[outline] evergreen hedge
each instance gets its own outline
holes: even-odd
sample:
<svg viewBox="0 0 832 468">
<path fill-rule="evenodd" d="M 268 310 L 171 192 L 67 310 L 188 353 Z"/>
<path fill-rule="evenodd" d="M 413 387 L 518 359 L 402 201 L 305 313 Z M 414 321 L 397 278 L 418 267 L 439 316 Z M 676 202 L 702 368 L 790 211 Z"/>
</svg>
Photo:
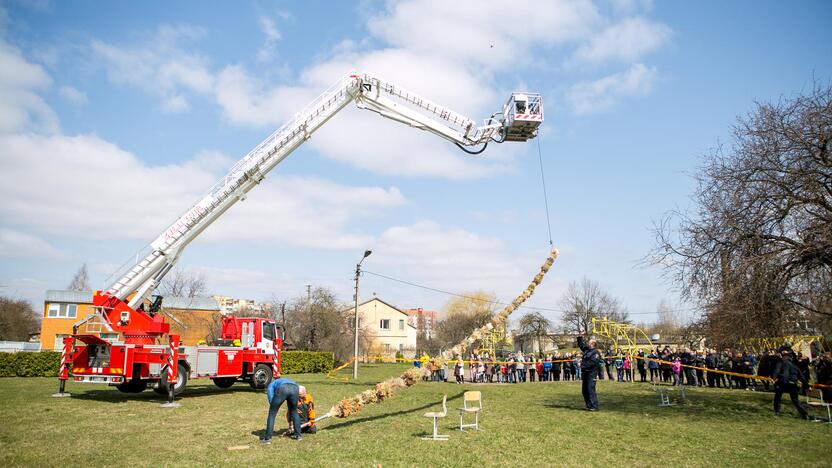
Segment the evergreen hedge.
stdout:
<svg viewBox="0 0 832 468">
<path fill-rule="evenodd" d="M 314 373 L 330 372 L 334 366 L 334 354 L 330 352 L 294 351 L 284 351 L 281 355 L 281 370 L 283 374 Z"/>
<path fill-rule="evenodd" d="M 0 353 L 0 377 L 56 377 L 60 363 L 60 352 L 19 352 L 17 353 Z M 332 352 L 283 351 L 281 358 L 281 371 L 286 374 L 329 372 L 333 368 L 334 356 Z"/>
<path fill-rule="evenodd" d="M 0 353 L 0 377 L 56 377 L 60 363 L 60 353 L 56 352 L 18 352 L 16 353 Z"/>
</svg>

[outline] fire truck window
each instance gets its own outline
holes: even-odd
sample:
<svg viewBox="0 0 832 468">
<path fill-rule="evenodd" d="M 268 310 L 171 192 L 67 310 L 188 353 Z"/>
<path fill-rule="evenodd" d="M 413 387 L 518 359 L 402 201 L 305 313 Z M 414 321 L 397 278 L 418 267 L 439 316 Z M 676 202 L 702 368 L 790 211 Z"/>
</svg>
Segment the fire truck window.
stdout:
<svg viewBox="0 0 832 468">
<path fill-rule="evenodd" d="M 274 324 L 266 322 L 263 322 L 263 338 L 268 340 L 272 340 L 273 341 L 275 337 Z"/>
</svg>

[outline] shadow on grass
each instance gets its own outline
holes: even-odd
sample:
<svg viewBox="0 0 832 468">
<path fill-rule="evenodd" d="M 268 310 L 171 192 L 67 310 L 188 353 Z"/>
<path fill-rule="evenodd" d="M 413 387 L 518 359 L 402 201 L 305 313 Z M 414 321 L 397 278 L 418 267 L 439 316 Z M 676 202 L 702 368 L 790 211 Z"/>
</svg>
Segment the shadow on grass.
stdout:
<svg viewBox="0 0 832 468">
<path fill-rule="evenodd" d="M 601 412 L 628 414 L 645 414 L 649 412 L 650 417 L 668 417 L 677 418 L 681 416 L 692 419 L 702 420 L 718 418 L 732 418 L 752 416 L 759 417 L 765 414 L 760 411 L 769 403 L 758 397 L 751 399 L 747 393 L 726 394 L 712 393 L 702 389 L 688 389 L 685 400 L 681 400 L 677 392 L 671 392 L 672 407 L 659 407 L 660 396 L 646 387 L 638 389 L 638 392 L 617 393 L 613 387 L 599 387 L 597 393 Z M 546 407 L 564 410 L 586 412 L 580 389 L 575 394 L 555 399 L 551 398 L 545 403 Z"/>
<path fill-rule="evenodd" d="M 107 388 L 109 389 L 91 390 L 81 393 L 76 393 L 72 394 L 72 399 L 89 400 L 108 403 L 122 403 L 128 401 L 140 401 L 157 402 L 162 403 L 167 401 L 167 396 L 157 394 L 150 389 L 144 391 L 144 392 L 131 394 L 121 392 L 115 388 Z M 263 394 L 265 390 L 254 390 L 250 386 L 239 384 L 226 389 L 222 389 L 211 386 L 205 386 L 187 387 L 183 393 L 175 398 L 177 400 L 204 397 L 233 393 L 254 393 Z"/>
<path fill-rule="evenodd" d="M 345 385 L 354 386 L 359 386 L 364 387 L 373 386 L 379 382 L 365 381 L 367 382 L 355 381 L 341 381 L 337 380 L 327 379 L 328 380 L 315 381 L 317 382 L 306 384 L 307 385 L 313 385 L 317 386 L 321 385 L 330 386 L 347 386 Z"/>
<path fill-rule="evenodd" d="M 352 419 L 332 425 L 326 426 L 326 430 L 333 430 L 348 427 L 356 424 L 375 421 L 386 418 L 409 414 L 431 408 L 437 408 L 441 405 L 441 401 L 433 401 L 424 405 L 404 410 L 356 419 Z M 461 398 L 464 392 L 460 392 L 455 395 L 448 396 L 447 402 L 449 402 Z"/>
<path fill-rule="evenodd" d="M 436 408 L 442 402 L 431 402 L 424 405 L 417 407 L 390 413 L 376 415 L 359 419 L 351 419 L 346 421 L 323 427 L 321 429 L 331 430 L 348 427 L 360 423 L 376 421 L 382 419 L 412 413 L 430 408 Z M 251 432 L 251 434 L 260 438 L 265 437 L 265 429 L 259 429 Z M 287 430 L 275 428 L 274 436 L 281 436 L 286 434 Z M 448 402 L 460 398 L 464 392 L 448 397 Z M 426 433 L 416 434 L 417 435 L 423 435 Z"/>
</svg>

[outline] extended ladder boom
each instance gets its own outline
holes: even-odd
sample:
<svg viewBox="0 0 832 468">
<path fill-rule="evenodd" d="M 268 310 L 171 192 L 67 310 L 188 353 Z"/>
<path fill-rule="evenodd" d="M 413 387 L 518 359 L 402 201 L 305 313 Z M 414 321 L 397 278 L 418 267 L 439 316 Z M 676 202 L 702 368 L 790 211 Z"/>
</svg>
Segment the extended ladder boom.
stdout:
<svg viewBox="0 0 832 468">
<path fill-rule="evenodd" d="M 538 127 L 543 121 L 542 101 L 538 94 L 514 93 L 501 113 L 496 113 L 481 126 L 465 116 L 373 76 L 352 74 L 336 83 L 241 159 L 209 192 L 158 236 L 149 246 L 150 252 L 137 257 L 136 262 L 107 289 L 107 294 L 123 300 L 135 293 L 129 304 L 133 308 L 137 307 L 157 286 L 174 265 L 185 247 L 235 203 L 241 199 L 264 178 L 266 174 L 313 135 L 312 134 L 354 99 L 358 107 L 376 112 L 383 116 L 435 134 L 462 147 L 486 145 L 491 141 L 524 141 L 535 136 Z"/>
</svg>

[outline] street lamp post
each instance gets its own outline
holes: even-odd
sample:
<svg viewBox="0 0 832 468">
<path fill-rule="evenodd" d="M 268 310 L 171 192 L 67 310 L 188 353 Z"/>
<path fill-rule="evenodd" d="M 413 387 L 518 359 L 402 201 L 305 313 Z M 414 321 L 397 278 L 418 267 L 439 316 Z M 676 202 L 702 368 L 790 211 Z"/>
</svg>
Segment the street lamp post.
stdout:
<svg viewBox="0 0 832 468">
<path fill-rule="evenodd" d="M 359 320 L 358 311 L 359 289 L 359 279 L 361 271 L 360 269 L 361 263 L 373 252 L 370 250 L 365 250 L 363 257 L 356 266 L 355 275 L 354 309 L 354 345 L 353 378 L 357 380 L 358 370 L 358 340 Z"/>
</svg>

